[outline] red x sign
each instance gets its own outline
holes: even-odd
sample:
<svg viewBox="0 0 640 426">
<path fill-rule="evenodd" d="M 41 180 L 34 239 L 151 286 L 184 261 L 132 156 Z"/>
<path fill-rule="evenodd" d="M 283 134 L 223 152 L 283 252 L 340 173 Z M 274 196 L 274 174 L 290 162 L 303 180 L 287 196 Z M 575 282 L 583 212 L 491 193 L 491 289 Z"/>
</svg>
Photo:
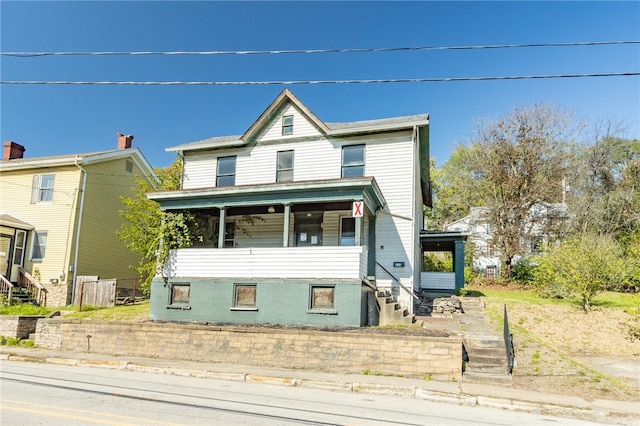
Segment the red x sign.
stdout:
<svg viewBox="0 0 640 426">
<path fill-rule="evenodd" d="M 352 217 L 363 217 L 364 209 L 364 202 L 362 201 L 355 201 L 353 202 L 352 213 Z"/>
</svg>

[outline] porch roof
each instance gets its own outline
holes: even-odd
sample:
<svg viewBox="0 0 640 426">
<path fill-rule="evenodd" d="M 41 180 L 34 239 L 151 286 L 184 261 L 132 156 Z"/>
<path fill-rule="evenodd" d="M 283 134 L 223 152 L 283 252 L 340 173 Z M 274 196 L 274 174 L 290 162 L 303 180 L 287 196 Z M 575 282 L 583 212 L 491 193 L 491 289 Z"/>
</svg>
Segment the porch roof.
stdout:
<svg viewBox="0 0 640 426">
<path fill-rule="evenodd" d="M 455 248 L 455 241 L 465 241 L 469 235 L 468 233 L 453 231 L 438 231 L 424 230 L 421 231 L 420 238 L 423 251 L 448 251 L 453 252 Z"/>
<path fill-rule="evenodd" d="M 0 225 L 6 226 L 12 228 L 26 230 L 30 230 L 34 229 L 34 226 L 3 212 L 0 212 Z"/>
<path fill-rule="evenodd" d="M 249 185 L 230 186 L 154 192 L 146 194 L 148 198 L 159 203 L 161 210 L 243 207 L 278 204 L 295 204 L 346 201 L 364 201 L 366 209 L 372 214 L 386 205 L 386 201 L 374 177 L 348 178 Z"/>
</svg>

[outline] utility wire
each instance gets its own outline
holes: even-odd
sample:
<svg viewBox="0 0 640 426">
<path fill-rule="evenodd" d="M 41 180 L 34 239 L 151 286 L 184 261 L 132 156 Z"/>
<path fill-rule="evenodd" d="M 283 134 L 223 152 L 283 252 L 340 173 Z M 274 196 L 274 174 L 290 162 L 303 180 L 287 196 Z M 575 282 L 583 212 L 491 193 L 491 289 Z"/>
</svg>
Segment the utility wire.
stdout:
<svg viewBox="0 0 640 426">
<path fill-rule="evenodd" d="M 559 43 L 502 44 L 498 45 L 474 45 L 452 46 L 425 46 L 403 47 L 373 48 L 320 49 L 276 50 L 218 51 L 139 51 L 121 52 L 113 51 L 91 52 L 0 52 L 0 56 L 7 56 L 24 58 L 31 57 L 58 56 L 108 56 L 131 55 L 249 55 L 284 54 L 307 54 L 330 53 L 353 53 L 376 52 L 411 51 L 450 50 L 471 50 L 546 47 L 594 46 L 609 45 L 619 45 L 640 44 L 640 41 L 630 41 L 571 42 Z"/>
<path fill-rule="evenodd" d="M 360 84 L 383 83 L 417 83 L 440 82 L 475 81 L 509 80 L 551 79 L 566 78 L 607 77 L 615 77 L 638 76 L 640 72 L 628 72 L 624 73 L 607 73 L 540 75 L 516 76 L 457 77 L 412 78 L 394 79 L 361 79 L 339 80 L 317 80 L 263 81 L 18 81 L 12 80 L 0 81 L 0 84 L 11 85 L 86 85 L 109 86 L 232 86 L 255 85 L 310 85 L 333 84 Z"/>
</svg>

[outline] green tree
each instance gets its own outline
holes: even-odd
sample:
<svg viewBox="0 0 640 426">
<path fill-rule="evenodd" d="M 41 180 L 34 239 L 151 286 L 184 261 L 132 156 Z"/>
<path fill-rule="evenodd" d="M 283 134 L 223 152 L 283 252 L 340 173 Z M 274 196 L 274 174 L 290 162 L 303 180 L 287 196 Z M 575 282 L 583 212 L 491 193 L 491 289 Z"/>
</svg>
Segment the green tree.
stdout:
<svg viewBox="0 0 640 426">
<path fill-rule="evenodd" d="M 625 263 L 620 245 L 610 235 L 596 234 L 579 234 L 567 239 L 557 247 L 550 247 L 548 251 L 539 257 L 537 267 L 535 271 L 535 283 L 543 291 L 551 289 L 556 293 L 579 297 L 584 311 L 588 312 L 591 308 L 591 302 L 594 296 L 610 287 L 616 286 L 618 282 L 624 279 L 625 271 Z"/>
<path fill-rule="evenodd" d="M 470 170 L 471 186 L 488 210 L 489 220 L 493 226 L 492 246 L 500 252 L 504 266 L 502 273 L 504 278 L 509 278 L 514 257 L 524 252 L 524 237 L 534 226 L 545 226 L 545 232 L 560 231 L 552 229 L 557 225 L 557 221 L 548 222 L 546 215 L 532 216 L 532 208 L 542 202 L 556 203 L 562 200 L 563 183 L 569 160 L 568 149 L 575 132 L 572 114 L 555 106 L 544 104 L 538 104 L 530 107 L 517 108 L 503 117 L 495 120 L 484 120 L 479 122 L 471 144 L 460 161 Z"/>
<path fill-rule="evenodd" d="M 182 212 L 173 213 L 161 211 L 158 204 L 146 197 L 146 193 L 158 190 L 170 190 L 179 189 L 182 170 L 181 162 L 178 158 L 174 163 L 164 168 L 155 170 L 160 182 L 156 189 L 146 180 L 138 179 L 133 197 L 120 197 L 125 207 L 119 212 L 124 221 L 117 235 L 125 244 L 128 249 L 141 256 L 139 262 L 131 267 L 139 274 L 139 289 L 149 295 L 151 281 L 156 274 L 162 271 L 171 249 L 190 246 L 192 242 L 190 228 L 191 216 Z"/>
</svg>

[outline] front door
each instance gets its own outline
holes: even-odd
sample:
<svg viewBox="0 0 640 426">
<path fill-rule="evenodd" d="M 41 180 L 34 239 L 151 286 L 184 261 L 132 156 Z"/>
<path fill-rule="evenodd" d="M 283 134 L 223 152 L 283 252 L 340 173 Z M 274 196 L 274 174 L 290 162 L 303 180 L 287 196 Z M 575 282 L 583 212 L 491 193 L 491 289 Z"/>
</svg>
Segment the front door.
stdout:
<svg viewBox="0 0 640 426">
<path fill-rule="evenodd" d="M 12 236 L 4 234 L 0 234 L 0 273 L 10 280 L 10 272 L 11 256 Z"/>
<path fill-rule="evenodd" d="M 295 223 L 296 246 L 322 246 L 322 213 L 301 213 L 295 215 L 294 219 Z"/>
</svg>

